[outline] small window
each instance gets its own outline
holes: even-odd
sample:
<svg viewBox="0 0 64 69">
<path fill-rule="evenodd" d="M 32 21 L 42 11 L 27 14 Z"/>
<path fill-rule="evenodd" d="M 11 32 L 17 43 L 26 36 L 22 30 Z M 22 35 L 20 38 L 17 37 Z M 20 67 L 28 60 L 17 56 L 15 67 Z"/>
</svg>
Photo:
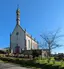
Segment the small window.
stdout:
<svg viewBox="0 0 64 69">
<path fill-rule="evenodd" d="M 19 35 L 19 32 L 17 32 L 16 35 Z"/>
</svg>

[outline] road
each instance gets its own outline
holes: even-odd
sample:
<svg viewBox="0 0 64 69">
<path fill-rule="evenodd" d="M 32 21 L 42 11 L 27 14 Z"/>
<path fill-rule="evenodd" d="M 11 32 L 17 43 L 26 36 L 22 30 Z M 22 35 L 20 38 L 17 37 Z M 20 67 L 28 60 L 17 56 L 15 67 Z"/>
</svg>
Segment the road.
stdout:
<svg viewBox="0 0 64 69">
<path fill-rule="evenodd" d="M 20 66 L 15 64 L 9 63 L 0 62 L 0 69 L 30 69 L 32 68 L 28 68 L 22 67 Z"/>
</svg>

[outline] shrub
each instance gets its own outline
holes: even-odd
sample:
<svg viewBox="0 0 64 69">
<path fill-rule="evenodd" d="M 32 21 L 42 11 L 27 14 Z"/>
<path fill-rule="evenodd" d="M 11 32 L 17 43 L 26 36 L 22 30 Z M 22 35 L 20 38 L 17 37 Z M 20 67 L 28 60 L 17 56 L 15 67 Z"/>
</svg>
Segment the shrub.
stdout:
<svg viewBox="0 0 64 69">
<path fill-rule="evenodd" d="M 32 53 L 33 58 L 38 57 L 40 54 L 40 52 L 36 50 L 33 50 Z"/>
</svg>

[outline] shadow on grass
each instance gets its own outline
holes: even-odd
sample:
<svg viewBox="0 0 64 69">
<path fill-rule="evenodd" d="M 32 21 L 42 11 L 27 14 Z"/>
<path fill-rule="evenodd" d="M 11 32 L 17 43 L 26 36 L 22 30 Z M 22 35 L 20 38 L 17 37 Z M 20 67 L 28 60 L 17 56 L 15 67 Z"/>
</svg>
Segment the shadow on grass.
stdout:
<svg viewBox="0 0 64 69">
<path fill-rule="evenodd" d="M 62 68 L 59 67 L 61 66 L 55 66 L 48 64 L 50 65 L 46 64 L 41 64 L 37 63 L 36 64 L 34 60 L 22 60 L 16 59 L 4 58 L 0 58 L 1 60 L 6 61 L 17 64 L 20 64 L 20 66 L 30 68 L 32 67 L 44 69 L 64 69 L 64 67 Z"/>
<path fill-rule="evenodd" d="M 20 63 L 21 66 L 26 67 L 34 67 L 44 69 L 59 69 L 59 66 L 55 66 L 44 64 L 35 63 L 34 61 L 23 61 L 23 63 Z"/>
</svg>

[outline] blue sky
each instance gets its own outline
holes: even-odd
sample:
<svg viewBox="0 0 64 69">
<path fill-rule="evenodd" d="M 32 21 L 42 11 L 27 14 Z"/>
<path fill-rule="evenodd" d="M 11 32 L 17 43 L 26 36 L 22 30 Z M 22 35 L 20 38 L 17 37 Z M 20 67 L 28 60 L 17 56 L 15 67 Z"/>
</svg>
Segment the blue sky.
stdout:
<svg viewBox="0 0 64 69">
<path fill-rule="evenodd" d="M 10 39 L 10 34 L 13 30 L 16 24 L 16 14 L 17 4 L 19 4 L 19 6 L 21 13 L 21 17 L 20 15 L 21 19 L 21 26 L 25 29 L 26 29 L 28 33 L 29 33 L 34 37 L 40 42 L 41 41 L 40 34 L 42 34 L 44 32 L 51 31 L 55 31 L 59 28 L 61 28 L 61 34 L 64 34 L 64 0 L 0 0 L 0 48 L 4 48 L 9 46 L 10 41 L 9 37 Z M 52 51 L 54 52 L 64 52 L 64 47 L 60 47 L 62 48 L 58 48 L 54 50 Z M 64 40 L 62 40 L 62 44 L 63 42 Z"/>
</svg>

